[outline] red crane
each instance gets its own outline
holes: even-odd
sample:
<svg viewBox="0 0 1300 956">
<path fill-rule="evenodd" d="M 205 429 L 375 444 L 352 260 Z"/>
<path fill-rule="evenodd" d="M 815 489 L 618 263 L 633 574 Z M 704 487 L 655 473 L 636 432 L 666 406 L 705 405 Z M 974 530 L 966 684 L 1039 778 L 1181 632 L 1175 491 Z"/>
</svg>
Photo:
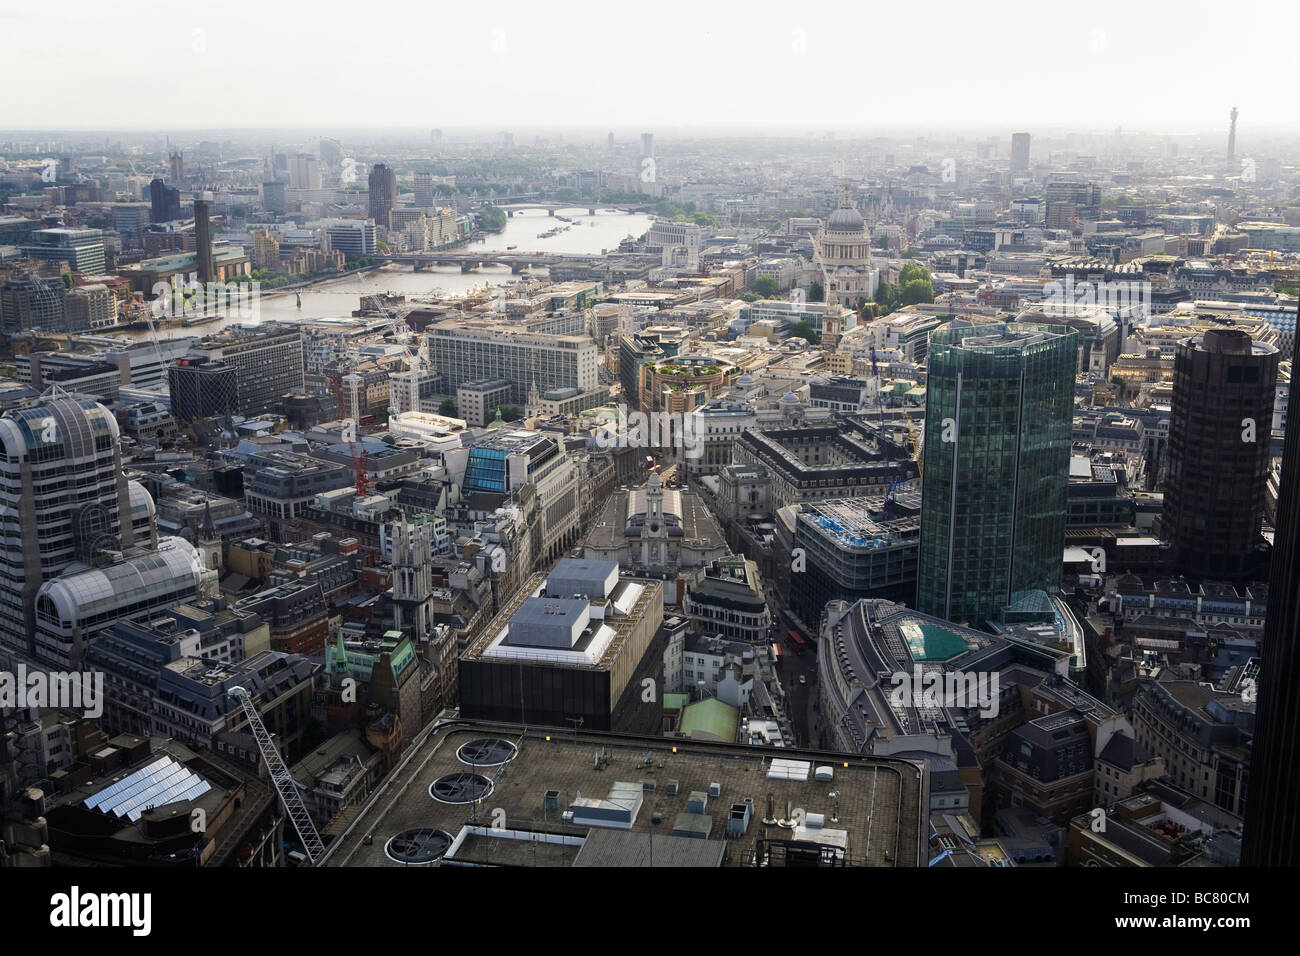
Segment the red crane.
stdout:
<svg viewBox="0 0 1300 956">
<path fill-rule="evenodd" d="M 354 413 L 354 417 L 344 417 L 343 435 L 348 444 L 355 471 L 355 479 L 356 497 L 361 498 L 369 497 L 370 483 L 368 473 L 368 451 L 363 448 L 358 454 L 356 442 L 357 420 L 355 416 L 356 409 L 350 409 L 343 396 L 341 377 L 330 374 L 327 379 L 336 398 L 341 416 L 345 416 L 349 409 Z"/>
</svg>

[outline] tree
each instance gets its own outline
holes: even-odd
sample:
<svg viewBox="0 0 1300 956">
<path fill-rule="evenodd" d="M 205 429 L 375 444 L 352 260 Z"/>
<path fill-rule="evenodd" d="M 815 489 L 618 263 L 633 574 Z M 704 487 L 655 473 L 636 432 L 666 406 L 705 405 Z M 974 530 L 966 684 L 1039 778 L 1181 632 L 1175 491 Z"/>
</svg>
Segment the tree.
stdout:
<svg viewBox="0 0 1300 956">
<path fill-rule="evenodd" d="M 898 301 L 899 306 L 906 306 L 919 303 L 928 303 L 933 302 L 933 291 L 931 282 L 929 278 L 923 279 L 913 279 L 907 282 L 901 289 Z"/>
<path fill-rule="evenodd" d="M 779 290 L 778 282 L 774 276 L 759 276 L 754 283 L 753 290 L 761 297 L 765 299 L 775 298 Z"/>
<path fill-rule="evenodd" d="M 439 410 L 439 414 L 448 417 L 458 417 L 458 408 L 455 400 L 449 397 L 445 399 L 440 403 Z"/>
<path fill-rule="evenodd" d="M 810 286 L 808 297 L 808 302 L 822 302 L 826 299 L 823 284 L 814 280 Z"/>
<path fill-rule="evenodd" d="M 486 231 L 498 232 L 505 228 L 507 218 L 506 213 L 498 207 L 492 206 L 486 206 L 478 213 L 478 226 Z"/>
<path fill-rule="evenodd" d="M 389 250 L 389 247 L 387 243 L 383 241 L 376 241 L 376 251 L 381 254 L 388 254 Z"/>
<path fill-rule="evenodd" d="M 791 325 L 791 337 L 799 337 L 814 345 L 818 343 L 818 334 L 806 320 L 801 320 Z"/>
<path fill-rule="evenodd" d="M 499 407 L 497 411 L 500 415 L 502 420 L 508 422 L 516 421 L 522 418 L 522 413 L 518 406 L 507 405 Z"/>
</svg>

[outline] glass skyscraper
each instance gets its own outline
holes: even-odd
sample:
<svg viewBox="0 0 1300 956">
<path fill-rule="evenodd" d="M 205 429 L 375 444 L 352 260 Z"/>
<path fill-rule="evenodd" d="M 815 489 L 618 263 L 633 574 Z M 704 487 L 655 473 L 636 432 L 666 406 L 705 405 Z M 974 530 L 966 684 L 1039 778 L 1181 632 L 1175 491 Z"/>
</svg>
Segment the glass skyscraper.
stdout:
<svg viewBox="0 0 1300 956">
<path fill-rule="evenodd" d="M 1023 323 L 973 325 L 960 319 L 932 333 L 929 348 L 922 507 L 917 599 L 919 611 L 976 626 L 997 618 L 1001 609 L 1032 589 L 1055 590 L 1060 584 L 1067 508 L 1068 466 L 1078 334 L 1063 326 Z"/>
</svg>

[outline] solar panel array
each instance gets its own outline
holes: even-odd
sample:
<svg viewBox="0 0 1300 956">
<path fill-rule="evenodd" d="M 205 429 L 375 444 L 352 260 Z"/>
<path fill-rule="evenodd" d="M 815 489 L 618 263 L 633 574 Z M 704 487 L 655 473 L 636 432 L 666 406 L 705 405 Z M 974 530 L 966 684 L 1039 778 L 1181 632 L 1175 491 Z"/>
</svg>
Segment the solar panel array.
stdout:
<svg viewBox="0 0 1300 956">
<path fill-rule="evenodd" d="M 86 799 L 86 807 L 136 822 L 148 809 L 196 797 L 212 789 L 207 782 L 168 756 L 164 756 Z"/>
</svg>

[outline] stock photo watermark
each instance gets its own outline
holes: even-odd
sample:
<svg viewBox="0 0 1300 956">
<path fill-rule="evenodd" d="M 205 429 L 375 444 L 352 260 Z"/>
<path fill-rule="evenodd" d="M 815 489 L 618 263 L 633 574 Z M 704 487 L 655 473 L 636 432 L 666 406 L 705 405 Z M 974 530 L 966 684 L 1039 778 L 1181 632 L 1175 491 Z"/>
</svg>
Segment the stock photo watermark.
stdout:
<svg viewBox="0 0 1300 956">
<path fill-rule="evenodd" d="M 177 285 L 164 281 L 153 284 L 152 292 L 155 297 L 151 305 L 153 316 L 161 318 L 176 318 L 190 316 L 210 316 L 223 318 L 256 321 L 260 318 L 261 283 L 257 279 L 250 282 L 220 281 L 201 283 L 195 278 Z"/>
<path fill-rule="evenodd" d="M 102 716 L 104 707 L 104 676 L 102 672 L 46 672 L 38 670 L 29 671 L 24 664 L 19 664 L 16 672 L 0 671 L 0 708 L 44 708 L 81 712 L 85 718 L 96 719 Z"/>
</svg>

